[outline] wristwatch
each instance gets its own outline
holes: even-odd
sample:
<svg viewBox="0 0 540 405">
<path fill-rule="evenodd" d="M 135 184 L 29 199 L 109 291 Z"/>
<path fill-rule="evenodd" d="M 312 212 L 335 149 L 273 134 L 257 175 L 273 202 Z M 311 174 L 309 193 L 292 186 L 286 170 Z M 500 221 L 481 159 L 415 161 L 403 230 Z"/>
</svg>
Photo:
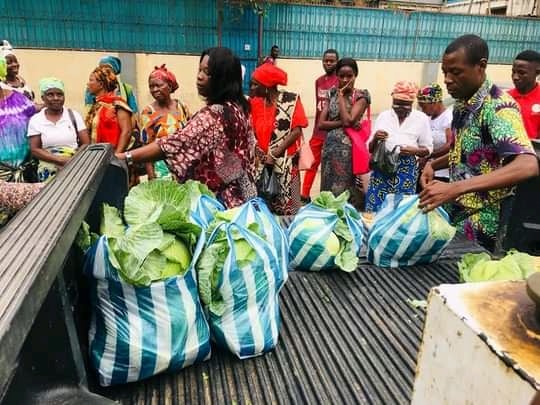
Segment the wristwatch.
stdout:
<svg viewBox="0 0 540 405">
<path fill-rule="evenodd" d="M 125 158 L 127 166 L 129 167 L 133 165 L 133 159 L 131 154 L 132 153 L 128 151 L 126 152 L 125 153 Z"/>
</svg>

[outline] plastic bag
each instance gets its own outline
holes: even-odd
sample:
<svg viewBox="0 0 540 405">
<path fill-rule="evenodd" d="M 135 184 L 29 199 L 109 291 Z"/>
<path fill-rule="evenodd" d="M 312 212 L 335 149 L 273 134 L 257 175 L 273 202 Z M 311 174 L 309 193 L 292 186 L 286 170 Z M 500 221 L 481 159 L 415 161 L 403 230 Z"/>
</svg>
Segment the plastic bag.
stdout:
<svg viewBox="0 0 540 405">
<path fill-rule="evenodd" d="M 431 263 L 437 260 L 454 237 L 456 229 L 449 224 L 448 214 L 440 207 L 426 214 L 421 211 L 418 207 L 419 200 L 418 196 L 399 195 L 391 194 L 386 197 L 381 209 L 377 214 L 370 232 L 367 245 L 368 249 L 368 259 L 371 263 L 383 267 L 396 267 Z"/>
<path fill-rule="evenodd" d="M 384 174 L 389 175 L 393 175 L 397 172 L 397 168 L 399 160 L 399 146 L 395 146 L 391 152 L 386 149 L 386 141 L 374 141 L 376 142 L 370 162 L 370 166 L 372 170 L 377 170 Z"/>
<path fill-rule="evenodd" d="M 310 170 L 315 162 L 315 160 L 311 146 L 309 142 L 303 141 L 300 151 L 299 156 L 299 170 L 303 171 L 304 170 Z"/>
<path fill-rule="evenodd" d="M 97 370 L 100 384 L 106 386 L 126 383 L 143 379 L 165 371 L 175 371 L 209 358 L 211 353 L 209 328 L 204 316 L 199 299 L 193 264 L 183 277 L 172 277 L 165 280 L 152 283 L 149 287 L 136 287 L 122 281 L 116 270 L 109 262 L 107 239 L 103 236 L 87 251 L 84 272 L 91 280 L 90 285 L 92 313 L 89 334 L 89 355 L 92 366 Z M 197 249 L 200 251 L 204 242 L 201 238 Z"/>
<path fill-rule="evenodd" d="M 350 272 L 356 270 L 358 262 L 358 254 L 362 244 L 363 230 L 359 214 L 353 206 L 347 203 L 349 193 L 345 192 L 335 198 L 331 192 L 322 192 L 320 196 L 314 199 L 312 203 L 305 206 L 298 213 L 288 229 L 290 264 L 293 269 L 309 271 L 317 271 L 335 268 Z"/>
<path fill-rule="evenodd" d="M 199 258 L 197 265 L 200 280 L 204 271 L 206 282 L 200 281 L 200 288 L 202 298 L 213 338 L 219 346 L 226 348 L 241 359 L 253 357 L 272 350 L 278 342 L 280 322 L 279 303 L 279 292 L 287 280 L 286 237 L 266 208 L 255 212 L 253 201 L 243 205 L 233 222 L 222 222 L 214 228 L 205 245 L 205 250 Z M 252 231 L 254 222 L 247 219 L 253 215 L 266 216 L 267 226 L 261 221 L 256 232 Z M 260 205 L 265 205 L 260 201 L 256 202 Z M 212 251 L 213 257 L 208 257 Z"/>
<path fill-rule="evenodd" d="M 370 169 L 369 167 L 370 163 L 370 154 L 367 146 L 367 142 L 371 133 L 371 114 L 370 107 L 368 104 L 367 109 L 367 118 L 362 121 L 359 127 L 345 127 L 344 130 L 345 134 L 350 138 L 352 146 L 352 167 L 354 176 L 369 173 Z"/>
<path fill-rule="evenodd" d="M 209 224 L 214 218 L 216 212 L 225 210 L 225 208 L 219 201 L 212 197 L 202 194 L 198 199 L 195 204 L 191 208 L 190 217 L 191 221 L 201 227 L 203 230 L 207 228 Z"/>
<path fill-rule="evenodd" d="M 273 166 L 269 165 L 265 165 L 257 183 L 257 187 L 258 195 L 268 201 L 270 201 L 277 197 L 279 193 L 279 183 L 276 174 L 273 169 Z"/>
</svg>

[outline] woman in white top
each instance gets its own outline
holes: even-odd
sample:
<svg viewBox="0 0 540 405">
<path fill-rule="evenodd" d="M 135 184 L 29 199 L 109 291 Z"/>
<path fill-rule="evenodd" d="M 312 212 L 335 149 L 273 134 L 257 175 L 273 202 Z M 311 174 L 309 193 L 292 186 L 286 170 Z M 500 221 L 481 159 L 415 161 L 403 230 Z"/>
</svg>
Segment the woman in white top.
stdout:
<svg viewBox="0 0 540 405">
<path fill-rule="evenodd" d="M 29 123 L 28 134 L 30 141 L 31 154 L 40 161 L 38 168 L 38 177 L 41 182 L 49 180 L 55 175 L 59 168 L 63 167 L 75 153 L 79 146 L 91 143 L 83 120 L 79 113 L 64 107 L 64 85 L 62 81 L 53 77 L 41 79 L 40 84 L 40 92 L 45 108 L 31 118 Z"/>
<path fill-rule="evenodd" d="M 428 117 L 423 113 L 413 109 L 413 103 L 416 97 L 418 89 L 415 84 L 401 80 L 395 85 L 391 95 L 393 100 L 392 108 L 381 113 L 377 118 L 372 129 L 372 134 L 369 141 L 369 151 L 373 152 L 377 144 L 384 141 L 387 153 L 396 151 L 399 155 L 396 173 L 391 175 L 386 174 L 373 167 L 366 199 L 366 211 L 375 213 L 379 210 L 388 194 L 415 194 L 418 175 L 418 167 L 417 158 L 428 156 L 432 150 L 432 137 Z"/>
<path fill-rule="evenodd" d="M 420 90 L 418 94 L 417 99 L 420 108 L 426 115 L 430 117 L 430 123 L 433 140 L 433 151 L 428 158 L 433 159 L 443 156 L 448 153 L 450 149 L 452 132 L 451 133 L 452 116 L 452 109 L 446 109 L 442 102 L 442 96 L 443 94 L 441 86 L 436 83 L 431 83 Z M 443 169 L 435 172 L 435 180 L 449 182 L 449 173 L 448 169 Z"/>
</svg>

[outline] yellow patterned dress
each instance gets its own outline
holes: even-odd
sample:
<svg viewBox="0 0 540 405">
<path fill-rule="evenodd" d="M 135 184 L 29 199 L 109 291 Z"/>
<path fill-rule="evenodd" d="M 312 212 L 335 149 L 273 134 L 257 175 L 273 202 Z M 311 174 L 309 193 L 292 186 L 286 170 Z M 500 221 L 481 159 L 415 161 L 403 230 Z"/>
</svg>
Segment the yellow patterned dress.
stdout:
<svg viewBox="0 0 540 405">
<path fill-rule="evenodd" d="M 168 136 L 185 127 L 191 116 L 187 106 L 176 99 L 176 109 L 165 112 L 156 110 L 151 103 L 144 108 L 140 115 L 141 125 L 141 141 L 145 144 L 149 144 L 160 138 Z M 164 161 L 158 161 L 154 163 L 154 170 L 156 178 L 171 178 L 171 175 Z"/>
</svg>

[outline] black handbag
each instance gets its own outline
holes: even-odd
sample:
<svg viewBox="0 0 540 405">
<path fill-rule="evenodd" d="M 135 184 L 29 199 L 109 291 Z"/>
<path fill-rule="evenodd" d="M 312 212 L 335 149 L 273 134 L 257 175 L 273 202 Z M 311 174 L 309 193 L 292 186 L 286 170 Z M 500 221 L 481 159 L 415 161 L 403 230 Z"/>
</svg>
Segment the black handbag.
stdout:
<svg viewBox="0 0 540 405">
<path fill-rule="evenodd" d="M 398 146 L 395 146 L 392 151 L 387 151 L 385 141 L 376 141 L 375 147 L 373 152 L 371 156 L 370 163 L 371 168 L 379 171 L 386 175 L 392 175 L 396 174 L 399 160 L 399 154 L 397 150 Z"/>
<path fill-rule="evenodd" d="M 277 197 L 279 193 L 279 183 L 276 174 L 273 169 L 273 165 L 265 165 L 259 178 L 257 182 L 257 187 L 258 195 L 265 200 L 270 201 Z"/>
</svg>

